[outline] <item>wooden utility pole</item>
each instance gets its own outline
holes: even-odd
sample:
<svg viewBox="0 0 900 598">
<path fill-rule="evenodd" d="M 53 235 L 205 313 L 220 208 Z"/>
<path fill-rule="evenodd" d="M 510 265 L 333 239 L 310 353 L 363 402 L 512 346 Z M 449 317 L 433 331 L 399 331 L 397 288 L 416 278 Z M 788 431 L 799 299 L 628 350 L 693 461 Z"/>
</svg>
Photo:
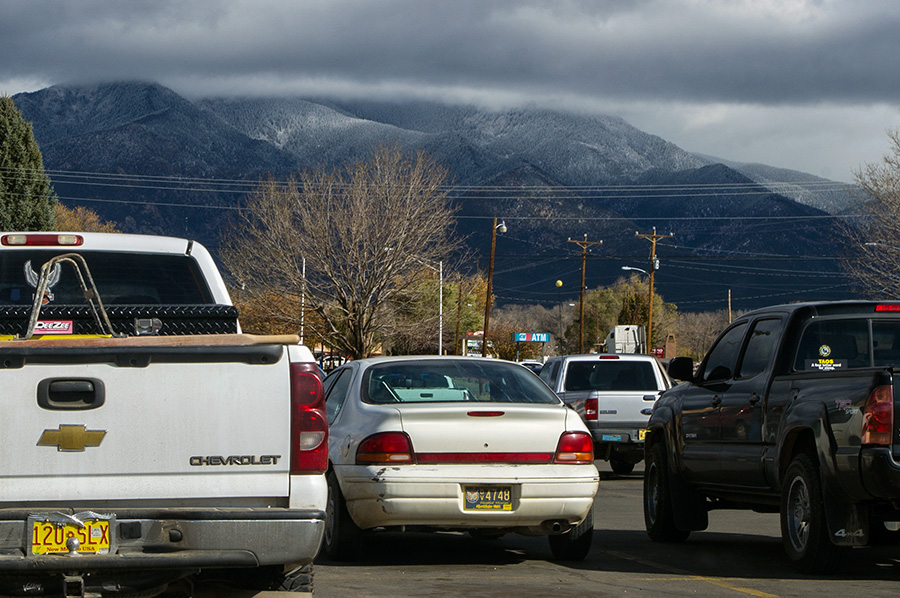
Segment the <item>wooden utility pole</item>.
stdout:
<svg viewBox="0 0 900 598">
<path fill-rule="evenodd" d="M 727 306 L 728 312 L 728 324 L 732 323 L 732 304 L 731 302 L 732 298 L 731 289 L 728 289 L 728 302 Z"/>
<path fill-rule="evenodd" d="M 497 232 L 505 233 L 507 229 L 504 220 L 498 225 L 497 218 L 493 218 L 490 253 L 486 298 L 483 327 L 482 348 L 482 357 L 487 357 L 487 352 L 488 336 L 492 297 L 492 288 L 494 264 L 495 253 Z"/>
<path fill-rule="evenodd" d="M 649 275 L 649 307 L 647 337 L 647 345 L 648 353 L 653 353 L 652 330 L 653 307 L 654 287 L 654 272 L 658 267 L 659 263 L 656 257 L 656 242 L 664 238 L 674 237 L 673 232 L 666 235 L 657 234 L 656 227 L 652 227 L 652 234 L 641 234 L 636 231 L 636 236 L 647 239 L 651 241 L 651 249 Z"/>
<path fill-rule="evenodd" d="M 582 241 L 569 239 L 568 242 L 578 244 L 582 249 L 581 285 L 580 296 L 579 327 L 579 352 L 584 354 L 584 300 L 585 284 L 586 258 L 588 247 L 592 245 L 601 245 L 603 241 L 588 242 L 586 233 Z"/>
</svg>

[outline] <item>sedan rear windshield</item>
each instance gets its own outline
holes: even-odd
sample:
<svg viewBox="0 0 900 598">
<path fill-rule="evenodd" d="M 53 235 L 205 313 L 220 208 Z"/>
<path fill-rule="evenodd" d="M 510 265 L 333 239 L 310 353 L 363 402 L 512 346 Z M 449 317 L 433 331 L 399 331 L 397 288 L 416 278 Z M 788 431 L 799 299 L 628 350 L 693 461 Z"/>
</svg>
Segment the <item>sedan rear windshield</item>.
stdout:
<svg viewBox="0 0 900 598">
<path fill-rule="evenodd" d="M 81 251 L 104 304 L 158 304 L 171 305 L 212 303 L 212 295 L 195 260 L 185 255 L 140 254 L 97 251 Z M 0 305 L 28 305 L 32 303 L 39 273 L 43 264 L 52 257 L 69 252 L 56 250 L 18 250 L 0 252 Z M 74 268 L 69 263 L 63 263 L 50 272 L 49 301 L 56 304 L 84 304 L 85 300 Z"/>
<path fill-rule="evenodd" d="M 652 362 L 646 361 L 631 361 L 614 359 L 598 360 L 588 361 L 571 361 L 567 366 L 564 386 L 566 391 L 658 391 L 659 387 Z"/>
<path fill-rule="evenodd" d="M 475 359 L 435 359 L 399 361 L 374 365 L 367 370 L 363 386 L 366 392 L 365 401 L 372 403 L 397 403 L 458 402 L 462 401 L 516 403 L 559 404 L 559 399 L 532 373 L 518 365 L 506 362 Z"/>
</svg>

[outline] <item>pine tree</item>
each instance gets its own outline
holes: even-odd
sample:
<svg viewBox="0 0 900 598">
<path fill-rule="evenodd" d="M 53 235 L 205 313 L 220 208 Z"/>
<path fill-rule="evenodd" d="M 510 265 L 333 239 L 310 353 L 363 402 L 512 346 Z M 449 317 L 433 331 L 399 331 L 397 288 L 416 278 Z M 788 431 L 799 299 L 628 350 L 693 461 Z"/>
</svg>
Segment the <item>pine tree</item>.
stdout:
<svg viewBox="0 0 900 598">
<path fill-rule="evenodd" d="M 16 107 L 11 97 L 3 94 L 0 98 L 0 230 L 50 230 L 54 228 L 57 199 L 44 170 L 41 152 L 33 135 L 31 123 L 25 120 L 22 114 Z"/>
</svg>

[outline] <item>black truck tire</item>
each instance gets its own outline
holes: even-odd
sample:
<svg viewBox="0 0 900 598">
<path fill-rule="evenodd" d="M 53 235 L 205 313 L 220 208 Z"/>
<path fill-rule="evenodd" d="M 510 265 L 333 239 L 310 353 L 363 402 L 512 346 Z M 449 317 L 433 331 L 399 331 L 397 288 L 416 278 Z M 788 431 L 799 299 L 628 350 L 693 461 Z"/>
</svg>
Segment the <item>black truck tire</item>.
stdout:
<svg viewBox="0 0 900 598">
<path fill-rule="evenodd" d="M 821 483 L 818 468 L 811 457 L 806 454 L 798 454 L 787 468 L 783 481 L 780 511 L 782 538 L 784 549 L 796 568 L 803 573 L 816 574 L 833 572 L 837 570 L 843 550 L 831 542 L 826 522 Z"/>
<path fill-rule="evenodd" d="M 609 462 L 611 468 L 614 473 L 621 475 L 629 474 L 634 470 L 636 463 L 630 461 L 622 455 L 618 455 L 614 452 L 610 455 Z"/>
<path fill-rule="evenodd" d="M 362 532 L 352 519 L 347 509 L 345 500 L 339 486 L 339 483 L 333 471 L 329 471 L 327 475 L 328 495 L 326 506 L 326 520 L 322 550 L 325 556 L 336 561 L 348 561 L 355 560 L 360 554 Z"/>
<path fill-rule="evenodd" d="M 577 561 L 584 560 L 589 553 L 592 543 L 594 529 L 593 520 L 593 505 L 585 519 L 575 527 L 565 534 L 551 535 L 547 537 L 553 557 L 558 560 Z"/>
<path fill-rule="evenodd" d="M 272 588 L 277 591 L 296 592 L 304 592 L 313 593 L 313 565 L 309 564 L 285 573 L 277 582 L 276 587 Z"/>
<path fill-rule="evenodd" d="M 226 569 L 214 569 L 202 572 L 195 582 L 193 587 L 206 589 L 208 593 L 218 596 L 237 595 L 246 595 L 248 590 L 257 592 L 270 591 L 301 592 L 313 593 L 313 564 L 307 564 L 285 572 L 285 567 L 280 565 L 271 565 L 254 568 Z"/>
<path fill-rule="evenodd" d="M 659 542 L 676 543 L 685 541 L 690 536 L 690 531 L 681 530 L 676 526 L 669 477 L 666 447 L 664 443 L 659 442 L 652 445 L 646 462 L 643 486 L 643 501 L 645 525 L 648 536 L 653 540 Z"/>
</svg>

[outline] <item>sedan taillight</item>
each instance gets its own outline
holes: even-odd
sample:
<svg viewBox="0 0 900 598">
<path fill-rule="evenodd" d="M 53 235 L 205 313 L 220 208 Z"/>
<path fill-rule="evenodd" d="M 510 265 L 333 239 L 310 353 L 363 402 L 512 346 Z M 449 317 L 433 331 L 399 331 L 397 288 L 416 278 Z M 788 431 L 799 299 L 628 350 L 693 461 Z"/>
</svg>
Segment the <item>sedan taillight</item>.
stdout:
<svg viewBox="0 0 900 598">
<path fill-rule="evenodd" d="M 594 459 L 593 448 L 593 440 L 590 434 L 583 432 L 566 432 L 561 435 L 558 445 L 554 460 L 555 463 L 583 464 L 592 463 Z"/>
<path fill-rule="evenodd" d="M 407 434 L 400 432 L 383 432 L 369 436 L 360 443 L 356 453 L 356 463 L 360 465 L 381 464 L 408 464 L 415 463 L 414 455 L 411 442 Z"/>
<path fill-rule="evenodd" d="M 296 363 L 290 365 L 291 421 L 291 451 L 290 474 L 321 474 L 327 470 L 328 458 L 327 450 L 328 428 L 325 410 L 323 387 L 314 363 Z"/>
<path fill-rule="evenodd" d="M 893 396 L 892 385 L 883 385 L 873 389 L 866 401 L 861 439 L 862 444 L 891 446 L 893 422 Z"/>
</svg>

